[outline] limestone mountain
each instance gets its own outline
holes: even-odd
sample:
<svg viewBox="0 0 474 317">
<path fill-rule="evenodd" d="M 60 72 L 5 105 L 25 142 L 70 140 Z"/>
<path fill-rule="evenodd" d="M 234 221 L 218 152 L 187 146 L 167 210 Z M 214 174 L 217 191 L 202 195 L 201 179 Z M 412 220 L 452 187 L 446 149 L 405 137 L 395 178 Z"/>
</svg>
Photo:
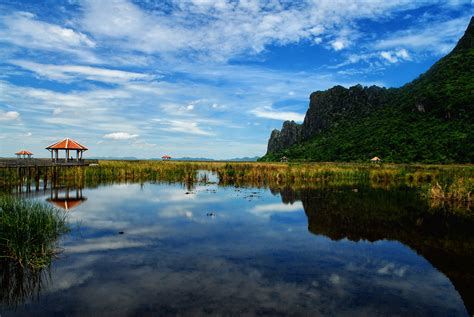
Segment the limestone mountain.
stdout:
<svg viewBox="0 0 474 317">
<path fill-rule="evenodd" d="M 399 88 L 364 87 L 360 85 L 348 88 L 337 86 L 325 91 L 318 91 L 311 94 L 309 108 L 302 124 L 286 121 L 281 130 L 273 130 L 268 143 L 267 154 L 260 160 L 267 161 L 278 160 L 282 155 L 294 160 L 333 161 L 365 161 L 374 156 L 382 157 L 385 161 L 406 162 L 446 163 L 451 162 L 474 162 L 474 17 L 472 17 L 466 32 L 451 52 L 436 63 L 426 72 L 413 81 Z"/>
</svg>

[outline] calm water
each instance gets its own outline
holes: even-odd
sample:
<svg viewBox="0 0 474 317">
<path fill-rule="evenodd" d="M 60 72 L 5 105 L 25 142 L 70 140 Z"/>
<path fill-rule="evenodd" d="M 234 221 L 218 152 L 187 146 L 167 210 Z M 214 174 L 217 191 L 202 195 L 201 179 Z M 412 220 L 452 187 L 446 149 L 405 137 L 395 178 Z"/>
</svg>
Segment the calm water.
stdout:
<svg viewBox="0 0 474 317">
<path fill-rule="evenodd" d="M 121 184 L 71 191 L 67 200 L 65 191 L 40 193 L 35 199 L 46 200 L 68 209 L 73 232 L 62 239 L 61 244 L 65 251 L 53 264 L 50 270 L 36 277 L 36 290 L 17 295 L 17 307 L 9 306 L 4 297 L 0 315 L 106 315 L 111 316 L 134 315 L 221 315 L 388 316 L 469 316 L 473 314 L 473 246 L 472 221 L 442 213 L 429 212 L 410 189 L 390 191 L 365 188 L 309 189 L 304 190 L 221 187 L 214 184 L 198 185 L 191 189 L 179 184 Z"/>
</svg>

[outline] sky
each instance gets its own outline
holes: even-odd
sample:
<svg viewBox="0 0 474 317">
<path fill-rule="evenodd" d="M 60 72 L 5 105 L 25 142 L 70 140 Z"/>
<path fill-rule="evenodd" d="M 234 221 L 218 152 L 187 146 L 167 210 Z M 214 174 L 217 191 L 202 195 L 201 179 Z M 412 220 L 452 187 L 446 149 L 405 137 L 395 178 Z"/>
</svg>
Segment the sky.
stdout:
<svg viewBox="0 0 474 317">
<path fill-rule="evenodd" d="M 452 49 L 465 30 L 474 11 L 474 1 L 373 0 L 361 1 L 312 1 L 146 0 L 63 1 L 59 0 L 27 1 L 0 0 L 0 157 L 12 157 L 17 150 L 28 149 L 38 157 L 49 157 L 45 147 L 65 137 L 71 138 L 90 148 L 84 156 L 156 158 L 166 154 L 175 157 L 203 157 L 219 159 L 264 155 L 271 130 L 281 127 L 284 120 L 302 121 L 312 92 L 340 85 L 347 87 L 357 84 L 398 87 L 414 79 Z"/>
</svg>

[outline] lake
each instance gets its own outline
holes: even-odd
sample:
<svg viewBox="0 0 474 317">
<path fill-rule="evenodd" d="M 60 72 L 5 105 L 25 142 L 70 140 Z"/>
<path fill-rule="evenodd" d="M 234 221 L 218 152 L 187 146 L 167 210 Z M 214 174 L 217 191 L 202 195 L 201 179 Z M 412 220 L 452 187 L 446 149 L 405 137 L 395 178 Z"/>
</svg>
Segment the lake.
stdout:
<svg viewBox="0 0 474 317">
<path fill-rule="evenodd" d="M 40 190 L 26 196 L 48 202 L 67 211 L 72 232 L 62 238 L 60 244 L 64 251 L 48 270 L 35 274 L 25 274 L 2 267 L 2 285 L 18 285 L 13 289 L 2 289 L 0 316 L 98 315 L 102 316 L 143 315 L 219 315 L 388 316 L 471 316 L 474 311 L 474 256 L 473 217 L 442 210 L 436 212 L 410 188 L 404 186 L 389 189 L 360 186 L 347 186 L 311 188 L 232 186 L 219 186 L 213 174 L 206 181 L 187 186 L 179 183 L 128 183 L 103 185 L 92 188 L 65 188 Z"/>
</svg>

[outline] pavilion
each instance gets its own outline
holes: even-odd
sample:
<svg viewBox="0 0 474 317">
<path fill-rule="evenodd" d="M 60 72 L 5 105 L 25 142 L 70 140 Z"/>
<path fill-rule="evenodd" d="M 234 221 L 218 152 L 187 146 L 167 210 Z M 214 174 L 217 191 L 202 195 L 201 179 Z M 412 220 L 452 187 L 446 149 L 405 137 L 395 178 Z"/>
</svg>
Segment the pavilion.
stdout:
<svg viewBox="0 0 474 317">
<path fill-rule="evenodd" d="M 381 158 L 380 158 L 376 156 L 372 158 L 371 161 L 373 163 L 380 163 L 381 162 Z"/>
<path fill-rule="evenodd" d="M 51 145 L 45 148 L 51 152 L 51 157 L 52 161 L 59 161 L 59 150 L 65 150 L 65 162 L 74 160 L 78 161 L 82 160 L 83 152 L 88 150 L 88 148 L 69 138 L 65 138 L 65 139 Z M 73 159 L 72 156 L 70 158 L 70 151 L 76 151 L 76 159 Z"/>
<path fill-rule="evenodd" d="M 34 154 L 26 150 L 22 150 L 14 154 L 18 155 L 17 156 L 17 158 L 32 158 L 30 157 Z"/>
<path fill-rule="evenodd" d="M 172 157 L 168 155 L 164 155 L 163 157 L 162 155 L 162 160 L 164 161 L 172 159 L 170 158 Z"/>
</svg>

